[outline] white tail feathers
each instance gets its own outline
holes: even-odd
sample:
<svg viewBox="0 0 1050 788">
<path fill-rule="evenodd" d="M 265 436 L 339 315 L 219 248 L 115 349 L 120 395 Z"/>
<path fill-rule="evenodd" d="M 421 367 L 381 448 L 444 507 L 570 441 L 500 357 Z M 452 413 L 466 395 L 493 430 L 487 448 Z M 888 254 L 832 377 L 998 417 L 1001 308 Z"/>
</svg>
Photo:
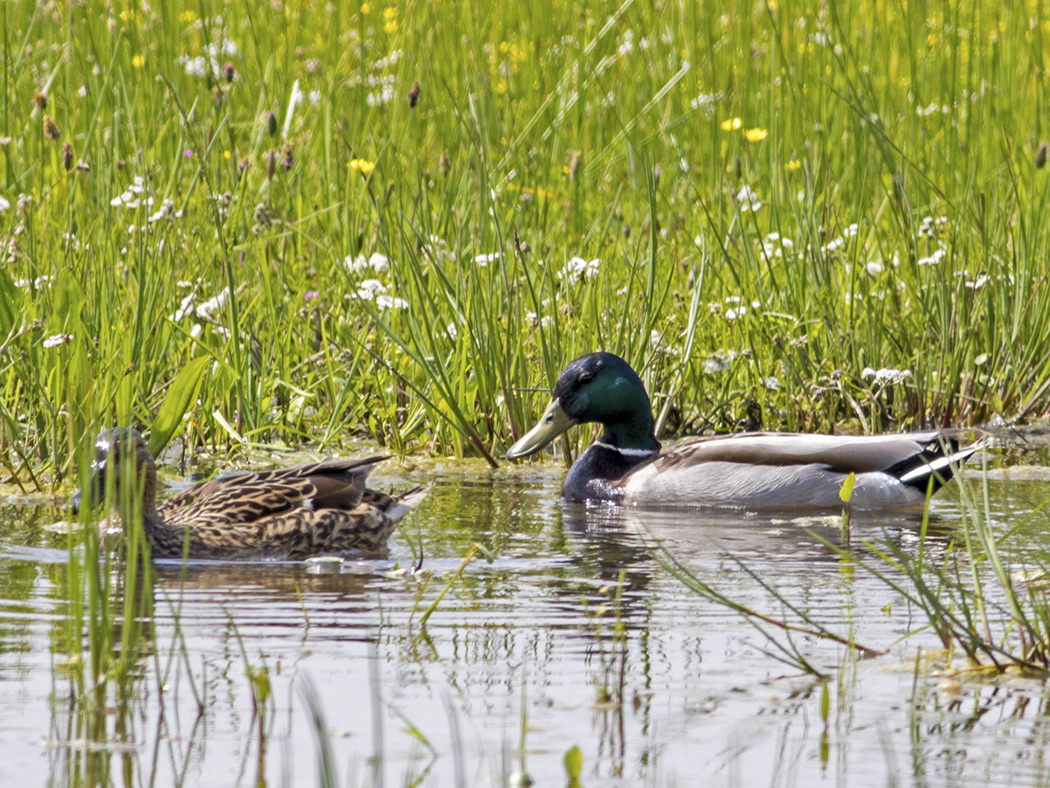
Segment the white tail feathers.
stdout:
<svg viewBox="0 0 1050 788">
<path fill-rule="evenodd" d="M 387 517 L 395 523 L 399 521 L 420 503 L 427 495 L 430 492 L 431 486 L 419 486 L 397 497 L 397 503 L 386 512 Z"/>
<path fill-rule="evenodd" d="M 913 485 L 943 471 L 948 470 L 947 476 L 950 478 L 954 466 L 958 466 L 983 447 L 983 443 L 979 441 L 969 446 L 958 450 L 947 456 L 938 457 L 911 470 L 900 477 L 900 482 Z"/>
</svg>

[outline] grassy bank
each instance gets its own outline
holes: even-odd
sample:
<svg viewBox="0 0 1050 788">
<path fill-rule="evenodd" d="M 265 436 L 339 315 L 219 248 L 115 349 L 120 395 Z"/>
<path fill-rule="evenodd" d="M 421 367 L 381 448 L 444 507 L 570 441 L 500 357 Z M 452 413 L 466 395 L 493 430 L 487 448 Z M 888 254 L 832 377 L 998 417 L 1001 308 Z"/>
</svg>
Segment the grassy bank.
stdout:
<svg viewBox="0 0 1050 788">
<path fill-rule="evenodd" d="M 755 402 L 771 428 L 880 430 L 1046 413 L 1050 375 L 1046 149 L 1044 41 L 1050 28 L 1037 3 L 1001 8 L 964 1 L 924 7 L 865 1 L 849 3 L 520 3 L 492 12 L 468 3 L 312 4 L 301 12 L 250 1 L 234 7 L 201 3 L 188 10 L 117 3 L 101 14 L 94 5 L 11 3 L 0 9 L 4 56 L 0 78 L 0 239 L 6 262 L 0 268 L 0 449 L 6 475 L 28 488 L 40 472 L 73 470 L 71 444 L 103 422 L 154 426 L 157 447 L 184 425 L 191 445 L 306 440 L 337 445 L 364 434 L 398 450 L 497 456 L 534 416 L 559 368 L 577 354 L 599 348 L 621 353 L 645 373 L 666 433 L 686 433 L 732 424 Z"/>
</svg>

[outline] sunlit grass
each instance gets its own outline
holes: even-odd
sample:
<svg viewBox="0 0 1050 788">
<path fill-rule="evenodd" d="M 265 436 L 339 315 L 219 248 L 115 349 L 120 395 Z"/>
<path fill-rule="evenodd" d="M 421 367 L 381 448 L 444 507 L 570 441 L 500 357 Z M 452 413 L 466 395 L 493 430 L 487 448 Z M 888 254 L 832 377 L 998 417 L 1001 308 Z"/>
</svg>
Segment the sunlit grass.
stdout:
<svg viewBox="0 0 1050 788">
<path fill-rule="evenodd" d="M 1041 6 L 741 3 L 666 5 L 629 1 L 622 4 L 516 4 L 498 12 L 468 4 L 397 2 L 300 10 L 257 3 L 176 8 L 12 3 L 0 11 L 5 53 L 0 78 L 0 369 L 0 442 L 5 476 L 34 487 L 42 471 L 72 472 L 72 447 L 104 422 L 156 427 L 166 440 L 181 430 L 189 445 L 308 440 L 331 445 L 366 435 L 398 451 L 498 457 L 535 415 L 546 388 L 569 358 L 599 348 L 623 354 L 642 372 L 668 434 L 731 425 L 755 402 L 771 428 L 878 430 L 1046 413 L 1050 372 L 1045 153 L 1040 109 L 1046 97 L 1041 43 L 1050 22 Z M 193 397 L 177 396 L 157 421 L 179 372 L 202 357 Z"/>
</svg>

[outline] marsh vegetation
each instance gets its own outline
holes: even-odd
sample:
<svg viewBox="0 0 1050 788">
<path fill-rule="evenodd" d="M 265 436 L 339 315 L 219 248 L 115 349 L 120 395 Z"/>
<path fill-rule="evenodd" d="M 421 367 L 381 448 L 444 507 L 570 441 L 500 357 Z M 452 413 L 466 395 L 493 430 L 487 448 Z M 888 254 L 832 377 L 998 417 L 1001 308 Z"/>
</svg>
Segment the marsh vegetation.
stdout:
<svg viewBox="0 0 1050 788">
<path fill-rule="evenodd" d="M 927 518 L 866 522 L 648 518 L 558 505 L 555 466 L 509 468 L 499 457 L 531 424 L 565 362 L 597 348 L 627 357 L 651 391 L 661 439 L 732 429 L 743 419 L 774 429 L 869 432 L 1024 421 L 1050 410 L 1050 307 L 1045 45 L 1050 19 L 1040 4 L 835 2 L 569 3 L 372 2 L 304 7 L 250 1 L 237 5 L 9 3 L 0 8 L 0 487 L 7 503 L 0 518 L 0 683 L 6 744 L 0 774 L 70 785 L 285 782 L 472 785 L 478 780 L 687 785 L 697 763 L 723 783 L 1045 784 L 1046 563 L 1043 478 L 971 479 Z M 417 462 L 438 481 L 432 497 L 395 537 L 390 556 L 365 563 L 224 567 L 143 562 L 137 530 L 115 551 L 88 514 L 59 533 L 44 528 L 92 462 L 92 436 L 114 423 L 142 428 L 169 478 L 281 462 L 303 445 L 315 456 L 380 450 Z M 991 464 L 1046 464 L 1041 449 L 1021 446 L 991 457 Z M 566 460 L 592 437 L 581 429 L 560 444 Z"/>
</svg>

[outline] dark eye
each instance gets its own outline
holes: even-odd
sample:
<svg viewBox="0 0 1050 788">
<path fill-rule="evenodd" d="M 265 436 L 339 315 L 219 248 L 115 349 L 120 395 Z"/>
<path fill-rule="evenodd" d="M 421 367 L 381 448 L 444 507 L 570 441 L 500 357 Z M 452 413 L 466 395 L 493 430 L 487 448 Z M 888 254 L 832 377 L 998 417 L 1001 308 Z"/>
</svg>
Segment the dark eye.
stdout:
<svg viewBox="0 0 1050 788">
<path fill-rule="evenodd" d="M 578 381 L 580 385 L 584 385 L 590 383 L 595 377 L 595 373 L 591 371 L 585 371 L 579 376 Z"/>
</svg>

